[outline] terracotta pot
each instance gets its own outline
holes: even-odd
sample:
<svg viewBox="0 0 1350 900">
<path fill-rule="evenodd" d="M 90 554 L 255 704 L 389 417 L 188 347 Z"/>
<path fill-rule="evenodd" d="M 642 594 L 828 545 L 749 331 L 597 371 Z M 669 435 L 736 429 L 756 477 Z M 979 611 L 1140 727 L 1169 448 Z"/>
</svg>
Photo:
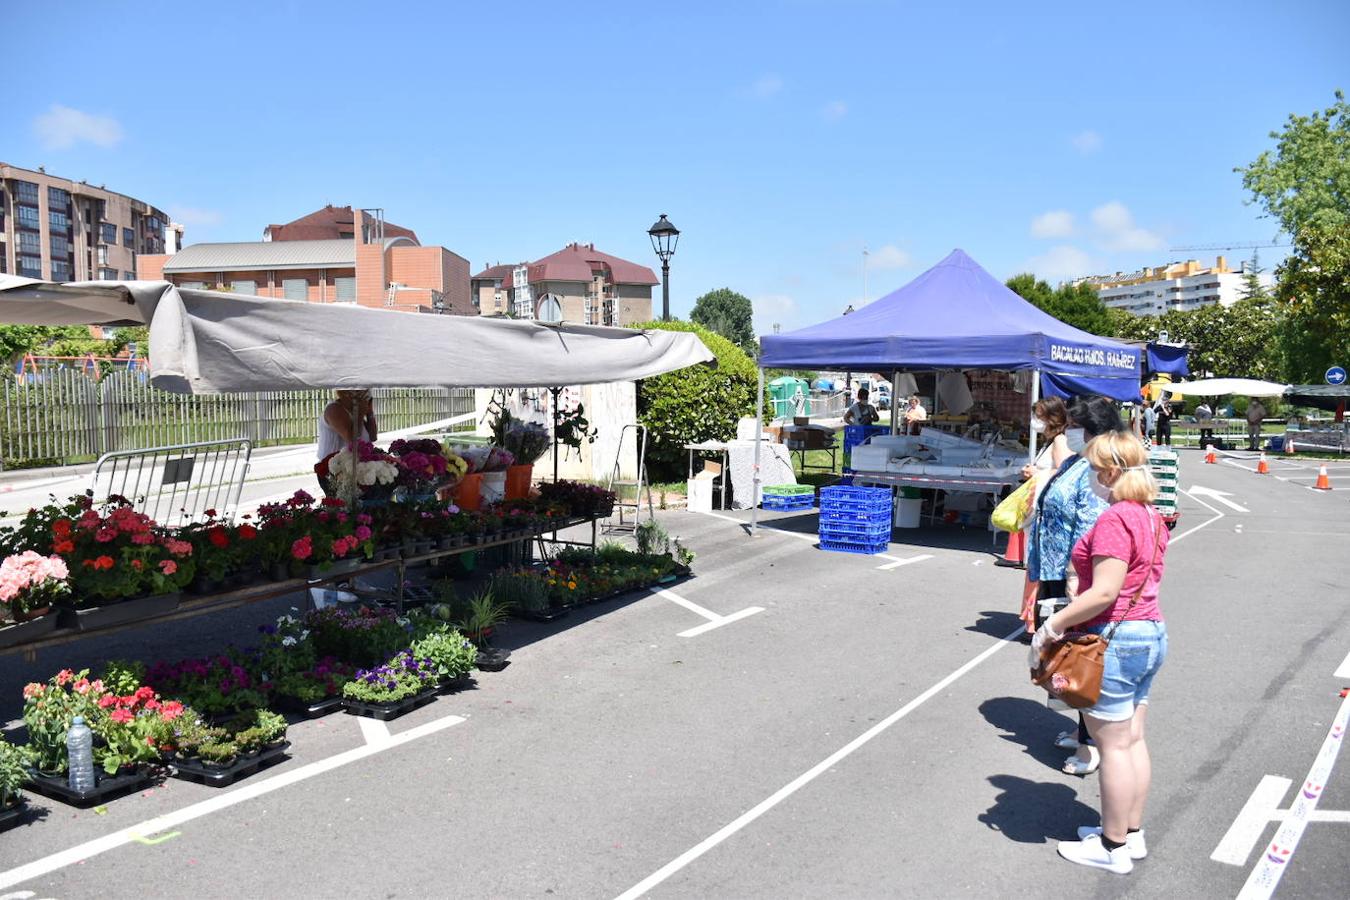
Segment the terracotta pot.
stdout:
<svg viewBox="0 0 1350 900">
<path fill-rule="evenodd" d="M 455 490 L 454 499 L 454 504 L 462 510 L 478 510 L 480 506 L 480 495 L 482 479 L 482 473 L 475 473 L 464 477 Z"/>
<path fill-rule="evenodd" d="M 527 498 L 531 489 L 533 464 L 511 466 L 506 471 L 505 500 L 518 500 Z"/>
</svg>

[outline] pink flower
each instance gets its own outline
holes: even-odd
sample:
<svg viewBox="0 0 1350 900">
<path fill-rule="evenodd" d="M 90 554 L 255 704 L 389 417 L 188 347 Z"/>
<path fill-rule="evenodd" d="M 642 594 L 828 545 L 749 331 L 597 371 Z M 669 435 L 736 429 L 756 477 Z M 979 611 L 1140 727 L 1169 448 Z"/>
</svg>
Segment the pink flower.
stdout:
<svg viewBox="0 0 1350 900">
<path fill-rule="evenodd" d="M 176 562 L 172 560 L 162 560 L 159 564 L 163 574 L 167 576 L 175 574 L 178 567 Z"/>
<path fill-rule="evenodd" d="M 295 559 L 300 560 L 308 559 L 312 554 L 312 543 L 309 536 L 305 536 L 295 541 L 292 545 L 291 554 Z"/>
<path fill-rule="evenodd" d="M 134 718 L 132 713 L 124 709 L 116 709 L 109 714 L 109 718 L 114 722 L 121 724 L 125 724 L 129 722 Z"/>
<path fill-rule="evenodd" d="M 372 535 L 372 532 L 370 528 L 364 525 L 359 525 L 355 530 L 355 537 L 360 541 L 364 541 L 370 539 Z"/>
</svg>

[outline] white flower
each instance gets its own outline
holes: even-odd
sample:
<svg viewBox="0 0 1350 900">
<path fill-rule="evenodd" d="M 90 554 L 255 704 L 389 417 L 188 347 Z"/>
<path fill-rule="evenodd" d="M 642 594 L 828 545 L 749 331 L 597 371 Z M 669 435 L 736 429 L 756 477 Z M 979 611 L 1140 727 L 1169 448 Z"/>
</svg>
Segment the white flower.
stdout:
<svg viewBox="0 0 1350 900">
<path fill-rule="evenodd" d="M 297 642 L 296 638 L 290 635 L 283 637 L 281 642 L 283 647 L 289 647 L 294 646 Z"/>
</svg>

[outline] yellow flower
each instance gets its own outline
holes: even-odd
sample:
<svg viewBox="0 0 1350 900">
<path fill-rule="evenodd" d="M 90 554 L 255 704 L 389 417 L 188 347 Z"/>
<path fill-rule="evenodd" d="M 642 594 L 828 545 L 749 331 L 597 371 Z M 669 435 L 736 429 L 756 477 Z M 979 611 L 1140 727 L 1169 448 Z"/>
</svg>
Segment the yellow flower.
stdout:
<svg viewBox="0 0 1350 900">
<path fill-rule="evenodd" d="M 576 581 L 572 581 L 568 583 L 569 590 L 575 590 L 577 586 Z"/>
</svg>

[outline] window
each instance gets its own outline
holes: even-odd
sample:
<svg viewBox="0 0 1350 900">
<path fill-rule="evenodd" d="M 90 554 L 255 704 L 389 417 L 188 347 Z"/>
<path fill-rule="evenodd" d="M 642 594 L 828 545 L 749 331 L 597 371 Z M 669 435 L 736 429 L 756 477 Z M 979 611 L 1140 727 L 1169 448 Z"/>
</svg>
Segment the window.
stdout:
<svg viewBox="0 0 1350 900">
<path fill-rule="evenodd" d="M 100 224 L 100 238 L 103 243 L 113 245 L 117 245 L 117 226 L 113 224 L 105 223 Z"/>
<path fill-rule="evenodd" d="M 18 259 L 18 275 L 31 278 L 42 278 L 41 261 L 40 256 L 24 255 L 20 255 Z"/>
<path fill-rule="evenodd" d="M 41 240 L 39 234 L 31 232 L 19 232 L 19 251 L 22 253 L 41 254 Z"/>
<path fill-rule="evenodd" d="M 51 280 L 57 282 L 67 282 L 72 280 L 72 269 L 70 263 L 64 260 L 53 260 L 51 264 Z"/>
<path fill-rule="evenodd" d="M 356 277 L 337 277 L 334 279 L 335 293 L 335 298 L 337 302 L 355 302 L 357 298 L 356 293 Z"/>
<path fill-rule="evenodd" d="M 71 250 L 71 245 L 69 239 L 63 235 L 52 234 L 50 238 L 51 253 L 53 257 L 69 257 Z"/>
<path fill-rule="evenodd" d="M 16 196 L 19 201 L 27 202 L 36 205 L 39 201 L 39 190 L 36 184 L 23 181 L 14 181 Z"/>
<path fill-rule="evenodd" d="M 134 272 L 128 271 L 123 271 L 123 280 L 129 281 L 136 280 L 136 276 Z"/>
<path fill-rule="evenodd" d="M 97 251 L 98 263 L 101 265 L 107 265 L 108 261 L 108 248 L 104 245 L 99 245 Z"/>
<path fill-rule="evenodd" d="M 136 247 L 136 233 L 129 228 L 122 228 L 122 247 Z"/>
<path fill-rule="evenodd" d="M 70 201 L 70 194 L 66 191 L 62 189 L 54 187 L 49 187 L 48 192 L 48 197 L 49 207 L 68 208 Z"/>
<path fill-rule="evenodd" d="M 150 216 L 144 219 L 144 223 L 145 227 L 150 233 L 158 235 L 160 233 L 162 226 L 161 220 L 156 216 Z"/>
<path fill-rule="evenodd" d="M 64 231 L 69 231 L 71 223 L 69 215 L 65 212 L 53 209 L 49 211 L 49 220 L 52 230 Z"/>
<path fill-rule="evenodd" d="M 253 280 L 236 280 L 230 282 L 232 291 L 236 293 L 248 295 L 257 295 L 257 283 Z"/>
<path fill-rule="evenodd" d="M 301 279 L 283 279 L 283 295 L 286 299 L 295 300 L 308 300 L 308 286 L 307 279 Z"/>
<path fill-rule="evenodd" d="M 98 269 L 98 274 L 99 280 L 116 281 L 118 276 L 117 270 L 112 268 L 102 267 Z"/>
<path fill-rule="evenodd" d="M 17 209 L 19 226 L 30 228 L 35 230 L 40 228 L 40 219 L 38 207 L 30 206 L 20 205 Z"/>
</svg>

